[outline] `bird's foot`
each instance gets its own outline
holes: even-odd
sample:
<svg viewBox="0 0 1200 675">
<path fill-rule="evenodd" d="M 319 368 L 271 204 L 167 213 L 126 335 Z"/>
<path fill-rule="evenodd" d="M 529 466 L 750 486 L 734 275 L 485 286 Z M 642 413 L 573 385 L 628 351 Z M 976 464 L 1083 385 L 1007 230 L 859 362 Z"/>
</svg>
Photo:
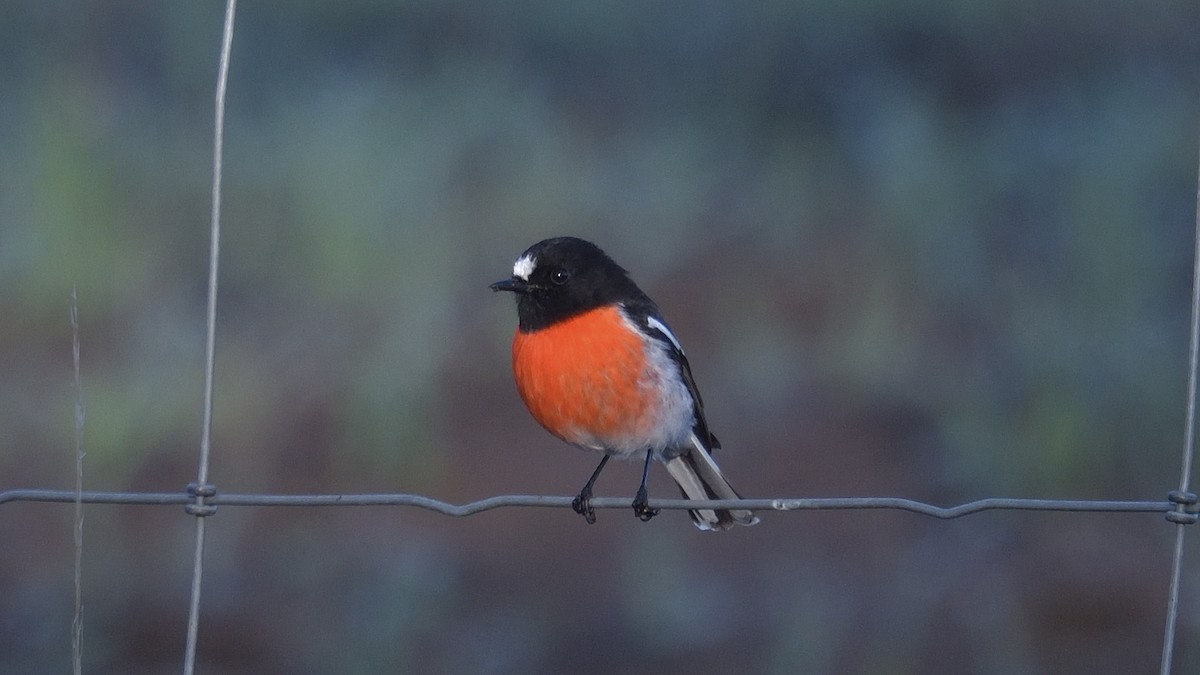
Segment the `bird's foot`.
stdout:
<svg viewBox="0 0 1200 675">
<path fill-rule="evenodd" d="M 653 509 L 648 506 L 648 495 L 645 486 L 641 486 L 636 494 L 632 504 L 635 515 L 644 522 L 648 521 L 659 513 L 659 509 Z"/>
<path fill-rule="evenodd" d="M 590 502 L 592 494 L 590 489 L 585 489 L 572 500 L 572 507 L 575 512 L 583 516 L 588 524 L 595 524 L 596 520 L 596 514 Z"/>
</svg>

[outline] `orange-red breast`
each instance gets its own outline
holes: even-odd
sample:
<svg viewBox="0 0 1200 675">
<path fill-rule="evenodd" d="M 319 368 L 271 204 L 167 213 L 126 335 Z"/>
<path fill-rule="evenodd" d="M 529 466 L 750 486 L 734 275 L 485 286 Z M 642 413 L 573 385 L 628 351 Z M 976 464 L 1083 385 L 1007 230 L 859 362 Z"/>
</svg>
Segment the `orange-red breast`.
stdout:
<svg viewBox="0 0 1200 675">
<path fill-rule="evenodd" d="M 574 237 L 559 237 L 535 243 L 516 260 L 511 278 L 490 285 L 493 290 L 513 292 L 517 297 L 519 324 L 513 342 L 513 368 L 518 391 L 534 418 L 552 434 L 575 446 L 604 453 L 600 463 L 574 501 L 574 508 L 591 523 L 596 519 L 589 502 L 594 483 L 610 457 L 645 457 L 642 480 L 632 505 L 637 515 L 646 521 L 657 513 L 648 506 L 646 483 L 652 458 L 662 462 L 687 499 L 739 499 L 710 454 L 720 444 L 709 430 L 687 357 L 653 301 L 633 282 L 628 273 L 592 243 Z M 689 512 L 696 526 L 703 530 L 725 530 L 735 524 L 752 525 L 759 520 L 749 509 L 694 509 Z"/>
</svg>

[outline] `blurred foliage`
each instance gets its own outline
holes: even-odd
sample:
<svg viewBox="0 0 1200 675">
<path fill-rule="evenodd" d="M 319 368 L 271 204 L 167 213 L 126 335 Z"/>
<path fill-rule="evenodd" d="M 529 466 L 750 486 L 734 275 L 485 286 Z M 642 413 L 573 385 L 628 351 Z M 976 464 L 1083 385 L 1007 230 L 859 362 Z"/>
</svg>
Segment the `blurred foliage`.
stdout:
<svg viewBox="0 0 1200 675">
<path fill-rule="evenodd" d="M 614 3 L 304 1 L 239 7 L 228 101 L 213 481 L 224 491 L 414 491 L 456 501 L 511 492 L 571 493 L 593 459 L 563 448 L 530 423 L 507 380 L 511 305 L 486 290 L 527 244 L 568 232 L 597 240 L 658 300 L 687 344 L 733 479 L 748 496 L 895 495 L 946 503 L 989 496 L 1159 499 L 1176 479 L 1181 439 L 1194 210 L 1200 7 L 1192 3 L 799 1 Z M 643 526 L 614 511 L 590 529 L 563 513 L 501 512 L 462 521 L 384 510 L 331 513 L 223 510 L 214 521 L 200 645 L 205 672 L 590 672 L 1027 673 L 1146 672 L 1158 659 L 1168 531 L 1139 516 L 988 515 L 949 525 L 890 514 L 769 515 L 754 530 L 708 539 L 669 515 Z M 16 1 L 0 5 L 0 489 L 73 485 L 69 289 L 79 287 L 90 488 L 177 490 L 193 477 L 199 430 L 213 95 L 221 3 Z M 175 513 L 90 507 L 85 556 L 85 666 L 89 673 L 176 672 L 182 645 L 190 523 Z M 59 507 L 5 505 L 0 519 L 0 673 L 51 672 L 69 662 L 71 526 Z M 1178 672 L 1200 662 L 1200 609 L 1185 601 Z M 601 489 L 623 495 L 637 478 L 633 467 L 606 477 Z"/>
</svg>

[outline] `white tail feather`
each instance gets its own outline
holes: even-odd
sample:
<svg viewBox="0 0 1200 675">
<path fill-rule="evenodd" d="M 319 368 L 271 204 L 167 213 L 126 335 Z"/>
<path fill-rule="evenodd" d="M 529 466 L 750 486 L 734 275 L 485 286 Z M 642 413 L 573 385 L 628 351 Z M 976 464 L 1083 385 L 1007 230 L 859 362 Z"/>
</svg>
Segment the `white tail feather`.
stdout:
<svg viewBox="0 0 1200 675">
<path fill-rule="evenodd" d="M 692 448 L 689 452 L 667 460 L 665 465 L 669 473 L 688 498 L 697 500 L 720 499 L 740 499 L 739 495 L 726 480 L 705 446 L 696 435 L 691 435 Z M 727 510 L 693 509 L 690 513 L 696 526 L 702 530 L 713 531 L 729 529 L 733 524 L 754 525 L 760 520 L 750 511 L 742 509 Z"/>
<path fill-rule="evenodd" d="M 665 465 L 669 473 L 684 493 L 688 499 L 699 500 L 708 500 L 709 496 L 697 473 L 693 471 L 684 458 L 680 456 L 668 460 Z M 698 509 L 690 511 L 697 527 L 702 530 L 714 530 L 718 529 L 720 521 L 715 511 L 710 509 Z"/>
</svg>

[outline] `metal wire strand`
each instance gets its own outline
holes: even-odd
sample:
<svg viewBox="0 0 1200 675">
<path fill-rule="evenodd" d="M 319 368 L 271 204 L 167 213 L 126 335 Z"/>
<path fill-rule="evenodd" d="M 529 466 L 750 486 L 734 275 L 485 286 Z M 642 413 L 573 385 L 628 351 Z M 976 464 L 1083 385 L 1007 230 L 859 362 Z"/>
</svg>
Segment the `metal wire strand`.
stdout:
<svg viewBox="0 0 1200 675">
<path fill-rule="evenodd" d="M 1194 451 L 1198 363 L 1200 359 L 1200 165 L 1198 165 L 1194 240 L 1190 338 L 1185 431 L 1183 444 L 1178 495 L 1184 499 L 1176 501 L 1180 516 L 1186 515 L 1187 502 Z M 1183 552 L 1187 518 L 1180 517 L 1172 520 L 1177 525 L 1165 624 L 1160 675 L 1170 675 L 1176 631 L 1183 559 Z"/>
<path fill-rule="evenodd" d="M 773 498 L 730 500 L 650 499 L 649 506 L 669 510 L 696 509 L 748 509 L 764 511 L 861 510 L 895 510 L 911 512 L 940 519 L 953 519 L 989 511 L 1125 512 L 1163 513 L 1172 512 L 1176 504 L 1167 500 L 1070 500 L 1003 498 L 987 498 L 949 507 L 942 507 L 906 498 L 886 497 L 856 497 L 852 498 Z M 206 502 L 213 506 L 327 507 L 332 506 L 403 506 L 420 508 L 455 517 L 464 517 L 499 508 L 524 507 L 570 508 L 573 497 L 566 496 L 516 495 L 495 496 L 457 505 L 421 495 L 398 493 L 361 494 L 239 494 L 215 492 Z M 79 496 L 83 503 L 142 505 L 190 505 L 196 500 L 191 492 L 140 493 L 136 492 L 84 492 Z M 76 492 L 62 490 L 17 489 L 0 492 L 0 505 L 11 502 L 70 502 L 76 499 Z M 632 502 L 630 497 L 594 497 L 590 503 L 597 509 L 629 509 Z"/>
<path fill-rule="evenodd" d="M 236 5 L 236 0 L 227 0 L 223 28 L 214 109 L 212 200 L 210 231 L 210 252 L 206 322 L 206 352 L 202 426 L 198 468 L 197 484 L 202 487 L 207 483 L 210 455 L 215 365 L 215 334 L 218 280 L 224 124 L 225 101 Z M 205 535 L 205 518 L 196 518 L 196 525 L 191 594 L 189 606 L 183 675 L 193 675 L 195 666 Z M 193 499 L 198 516 L 205 509 L 206 492 L 194 491 Z"/>
</svg>

